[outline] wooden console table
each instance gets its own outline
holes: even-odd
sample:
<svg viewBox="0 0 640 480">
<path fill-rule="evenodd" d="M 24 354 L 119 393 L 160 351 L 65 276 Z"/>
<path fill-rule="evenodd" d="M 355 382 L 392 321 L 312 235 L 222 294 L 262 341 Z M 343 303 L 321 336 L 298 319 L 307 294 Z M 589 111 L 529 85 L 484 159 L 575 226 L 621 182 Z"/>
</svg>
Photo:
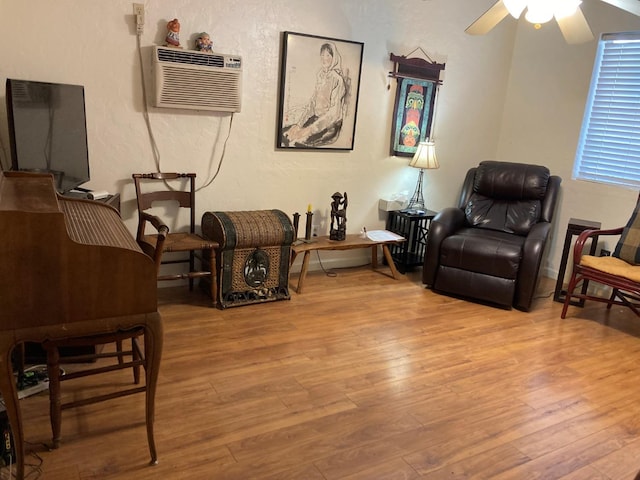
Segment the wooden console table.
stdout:
<svg viewBox="0 0 640 480">
<path fill-rule="evenodd" d="M 346 235 L 345 241 L 340 241 L 330 240 L 328 236 L 313 237 L 313 239 L 304 243 L 292 244 L 292 250 L 291 265 L 300 253 L 304 253 L 302 268 L 299 276 L 297 290 L 298 294 L 302 293 L 304 282 L 308 269 L 310 254 L 313 251 L 326 250 L 346 250 L 362 248 L 371 248 L 372 256 L 372 268 L 376 269 L 378 264 L 377 257 L 377 247 L 381 246 L 385 258 L 388 264 L 394 279 L 398 279 L 399 275 L 389 249 L 389 244 L 395 244 L 405 242 L 404 238 L 385 240 L 372 240 L 368 238 L 364 238 L 359 234 Z"/>
</svg>

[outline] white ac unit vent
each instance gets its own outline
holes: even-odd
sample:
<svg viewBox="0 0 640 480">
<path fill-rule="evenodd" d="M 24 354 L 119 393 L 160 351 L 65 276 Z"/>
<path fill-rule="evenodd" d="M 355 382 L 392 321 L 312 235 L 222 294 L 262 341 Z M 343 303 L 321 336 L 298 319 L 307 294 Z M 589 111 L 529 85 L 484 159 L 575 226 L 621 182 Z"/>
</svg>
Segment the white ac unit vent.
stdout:
<svg viewBox="0 0 640 480">
<path fill-rule="evenodd" d="M 154 46 L 152 67 L 154 72 L 155 92 L 154 105 L 160 107 L 220 111 L 227 112 L 241 112 L 241 91 L 242 69 L 241 57 L 234 55 L 227 55 L 184 50 L 166 47 Z"/>
</svg>

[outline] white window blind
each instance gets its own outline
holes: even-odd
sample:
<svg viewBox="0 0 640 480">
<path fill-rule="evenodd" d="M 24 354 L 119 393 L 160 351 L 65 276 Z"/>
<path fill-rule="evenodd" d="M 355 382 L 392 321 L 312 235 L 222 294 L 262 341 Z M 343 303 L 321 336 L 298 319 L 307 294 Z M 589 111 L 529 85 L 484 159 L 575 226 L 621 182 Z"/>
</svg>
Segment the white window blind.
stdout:
<svg viewBox="0 0 640 480">
<path fill-rule="evenodd" d="M 601 35 L 598 48 L 574 166 L 573 178 L 578 179 L 640 188 L 640 32 Z"/>
</svg>

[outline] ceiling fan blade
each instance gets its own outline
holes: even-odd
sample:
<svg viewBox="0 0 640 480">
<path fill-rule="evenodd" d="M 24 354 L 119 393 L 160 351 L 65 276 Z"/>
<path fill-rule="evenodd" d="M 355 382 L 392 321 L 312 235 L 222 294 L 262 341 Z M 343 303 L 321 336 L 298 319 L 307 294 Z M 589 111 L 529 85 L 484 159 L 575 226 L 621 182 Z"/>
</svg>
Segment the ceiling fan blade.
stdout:
<svg viewBox="0 0 640 480">
<path fill-rule="evenodd" d="M 619 8 L 637 16 L 640 16 L 640 0 L 601 0 L 604 2 Z"/>
<path fill-rule="evenodd" d="M 473 35 L 482 35 L 487 33 L 491 30 L 506 17 L 510 14 L 509 13 L 502 0 L 499 0 L 464 31 L 467 33 Z"/>
<path fill-rule="evenodd" d="M 588 23 L 579 6 L 575 13 L 572 15 L 557 19 L 556 20 L 561 31 L 565 39 L 568 44 L 578 44 L 587 42 L 593 40 L 594 36 Z"/>
</svg>

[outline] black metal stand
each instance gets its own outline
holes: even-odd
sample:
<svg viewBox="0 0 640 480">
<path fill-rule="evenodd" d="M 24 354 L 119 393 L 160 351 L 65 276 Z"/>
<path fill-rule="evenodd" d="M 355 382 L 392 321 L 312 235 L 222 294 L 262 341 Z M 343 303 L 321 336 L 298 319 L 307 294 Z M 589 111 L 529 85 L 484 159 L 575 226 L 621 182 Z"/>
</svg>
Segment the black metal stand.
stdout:
<svg viewBox="0 0 640 480">
<path fill-rule="evenodd" d="M 399 272 L 404 274 L 409 268 L 417 266 L 422 266 L 426 249 L 427 238 L 431 221 L 437 213 L 426 209 L 424 214 L 414 214 L 401 211 L 390 211 L 388 215 L 386 229 L 402 236 L 408 240 L 405 243 L 389 245 L 390 252 Z"/>
<path fill-rule="evenodd" d="M 420 169 L 418 180 L 415 191 L 408 204 L 407 209 L 413 209 L 426 210 L 422 191 L 423 183 L 423 173 L 424 173 L 423 169 Z"/>
<path fill-rule="evenodd" d="M 568 223 L 561 261 L 554 293 L 554 301 L 564 303 L 567 291 L 562 289 L 564 280 L 565 272 L 571 250 L 572 240 L 573 236 L 576 236 L 586 230 L 599 229 L 602 227 L 600 222 L 571 218 Z M 598 237 L 594 236 L 591 240 L 590 250 L 589 251 L 590 255 L 595 255 L 597 246 Z M 583 307 L 585 303 L 584 299 L 577 301 L 570 301 L 571 305 Z M 582 287 L 582 294 L 586 294 L 588 287 L 588 280 L 584 280 Z"/>
</svg>

